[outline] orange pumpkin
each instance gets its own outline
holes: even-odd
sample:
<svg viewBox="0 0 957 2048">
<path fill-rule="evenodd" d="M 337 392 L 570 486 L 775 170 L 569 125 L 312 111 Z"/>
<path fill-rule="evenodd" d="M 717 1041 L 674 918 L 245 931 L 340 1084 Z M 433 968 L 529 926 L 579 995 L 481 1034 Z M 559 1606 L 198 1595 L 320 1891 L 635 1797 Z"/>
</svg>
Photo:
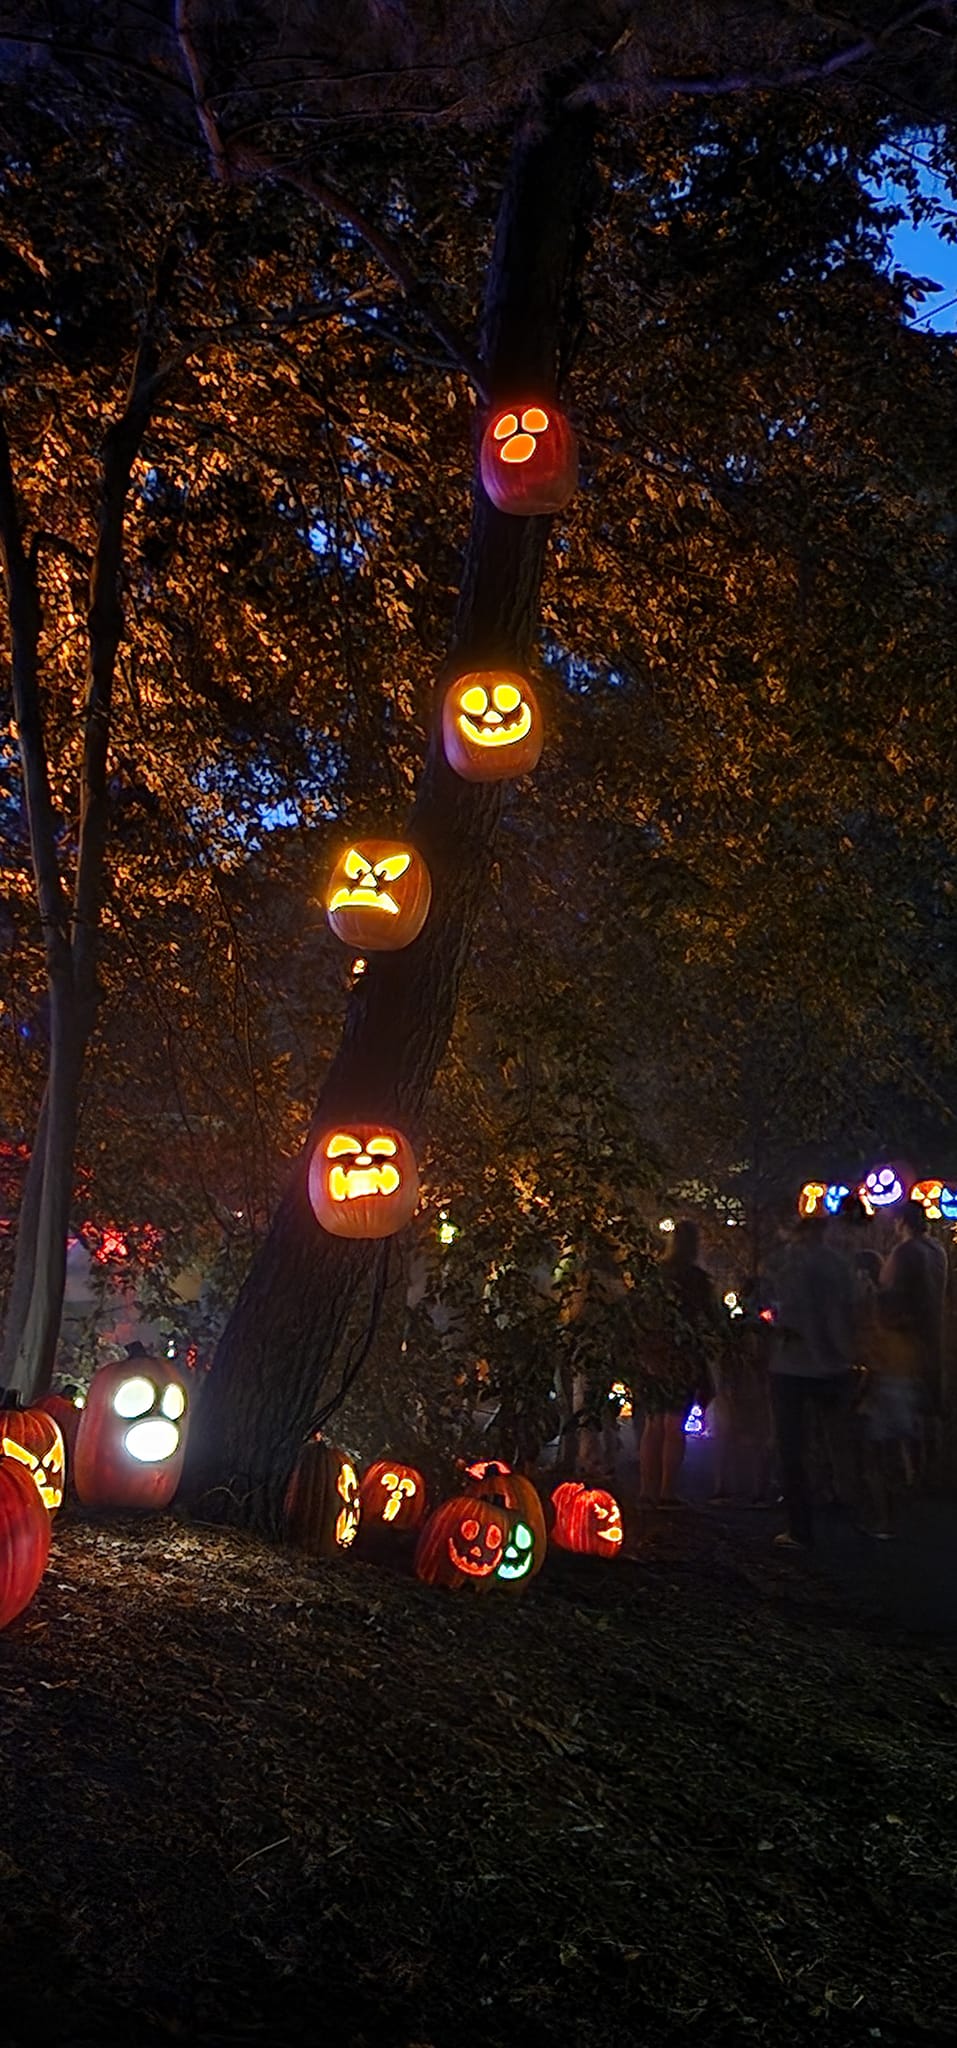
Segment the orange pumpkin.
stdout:
<svg viewBox="0 0 957 2048">
<path fill-rule="evenodd" d="M 356 1469 L 348 1454 L 315 1432 L 303 1445 L 289 1481 L 284 1502 L 284 1530 L 288 1543 L 314 1557 L 339 1557 L 353 1545 L 360 1526 L 361 1507 Z"/>
<path fill-rule="evenodd" d="M 63 1438 L 68 1460 L 68 1474 L 74 1455 L 76 1441 L 82 1410 L 74 1401 L 63 1395 L 51 1393 L 41 1398 L 37 1405 L 57 1422 Z"/>
<path fill-rule="evenodd" d="M 527 679 L 515 671 L 497 670 L 466 672 L 450 684 L 443 701 L 442 718 L 443 747 L 449 764 L 465 781 L 484 782 L 515 778 L 535 770 L 543 747 L 543 722 L 535 693 Z"/>
<path fill-rule="evenodd" d="M 519 516 L 550 515 L 563 509 L 574 495 L 578 482 L 578 451 L 576 435 L 566 415 L 555 404 L 530 403 L 497 409 L 491 416 L 483 434 L 480 458 L 481 476 L 485 491 L 500 511 Z"/>
<path fill-rule="evenodd" d="M 338 938 L 362 952 L 399 950 L 415 940 L 426 921 L 431 901 L 431 880 L 427 865 L 415 847 L 392 840 L 376 838 L 353 843 L 340 856 L 331 873 L 325 897 L 328 922 Z"/>
<path fill-rule="evenodd" d="M 77 1434 L 73 1474 L 80 1503 L 89 1508 L 161 1510 L 171 1503 L 182 1471 L 188 1419 L 188 1395 L 181 1376 L 170 1362 L 141 1353 L 103 1367 L 93 1376 Z"/>
<path fill-rule="evenodd" d="M 555 1544 L 567 1550 L 601 1557 L 609 1561 L 619 1556 L 623 1539 L 621 1516 L 618 1504 L 610 1493 L 602 1489 L 588 1489 L 580 1482 L 565 1482 L 557 1487 L 551 1498 L 555 1517 L 552 1539 Z"/>
<path fill-rule="evenodd" d="M 421 1473 L 409 1465 L 386 1459 L 373 1462 L 363 1473 L 360 1485 L 360 1497 L 363 1531 L 374 1526 L 398 1531 L 417 1529 L 425 1517 L 427 1499 L 425 1482 Z"/>
<path fill-rule="evenodd" d="M 542 1568 L 547 1548 L 547 1537 L 544 1511 L 537 1491 L 531 1480 L 510 1470 L 508 1466 L 497 1460 L 485 1460 L 467 1466 L 465 1472 L 466 1490 L 483 1500 L 495 1503 L 507 1509 L 512 1517 L 516 1517 L 530 1529 L 533 1537 L 533 1559 L 525 1576 L 532 1577 Z"/>
<path fill-rule="evenodd" d="M 0 1411 L 0 1441 L 5 1456 L 21 1463 L 31 1476 L 41 1501 L 51 1515 L 62 1503 L 65 1481 L 65 1453 L 62 1432 L 51 1414 L 38 1407 L 30 1409 L 10 1409 Z"/>
<path fill-rule="evenodd" d="M 408 1140 L 396 1129 L 375 1124 L 347 1122 L 325 1132 L 315 1145 L 308 1172 L 308 1197 L 317 1220 L 329 1233 L 349 1238 L 374 1239 L 393 1235 L 409 1222 L 417 1206 L 419 1189 L 416 1161 Z"/>
<path fill-rule="evenodd" d="M 0 1454 L 0 1630 L 24 1609 L 32 1598 L 45 1570 L 50 1548 L 51 1519 L 42 1502 L 32 1475 L 24 1465 L 13 1458 Z"/>
<path fill-rule="evenodd" d="M 496 1582 L 496 1574 L 501 1564 L 511 1518 L 506 1510 L 470 1495 L 462 1495 L 442 1503 L 429 1518 L 420 1532 L 415 1554 L 415 1573 L 424 1583 L 456 1589 L 466 1586 L 477 1592 L 488 1591 Z"/>
</svg>

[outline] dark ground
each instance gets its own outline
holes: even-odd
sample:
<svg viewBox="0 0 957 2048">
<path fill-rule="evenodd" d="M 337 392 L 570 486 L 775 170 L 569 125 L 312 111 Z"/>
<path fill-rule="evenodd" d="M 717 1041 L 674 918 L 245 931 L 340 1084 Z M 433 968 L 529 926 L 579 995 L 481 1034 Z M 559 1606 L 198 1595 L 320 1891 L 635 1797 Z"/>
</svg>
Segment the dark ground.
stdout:
<svg viewBox="0 0 957 2048">
<path fill-rule="evenodd" d="M 631 1526 L 632 1556 L 610 1565 L 555 1554 L 521 1599 L 448 1596 L 362 1563 L 303 1565 L 250 1540 L 173 1521 L 61 1517 L 47 1578 L 31 1608 L 0 1639 L 0 1720 L 7 1784 L 0 1834 L 0 2039 L 6 2048 L 296 2043 L 407 2048 L 655 2048 L 661 2043 L 908 2048 L 952 2040 L 957 2030 L 955 1755 L 957 1676 L 956 1638 L 903 1633 L 903 1593 L 889 1596 L 895 1624 L 860 1608 L 859 1566 L 834 1561 L 831 1535 L 811 1566 L 771 1553 L 769 1516 L 716 1518 L 694 1509 Z M 944 1628 L 948 1571 L 926 1573 L 925 1545 L 915 1539 L 909 1586 L 933 1579 L 932 1624 Z M 905 1573 L 902 1563 L 866 1551 L 871 1571 Z"/>
</svg>

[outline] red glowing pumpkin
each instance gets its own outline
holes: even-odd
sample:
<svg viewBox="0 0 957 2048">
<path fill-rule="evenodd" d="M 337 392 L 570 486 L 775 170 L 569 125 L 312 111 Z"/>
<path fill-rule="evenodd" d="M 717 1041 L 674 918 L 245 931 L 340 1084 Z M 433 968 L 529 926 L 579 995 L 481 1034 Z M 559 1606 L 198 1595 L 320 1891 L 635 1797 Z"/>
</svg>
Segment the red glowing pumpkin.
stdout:
<svg viewBox="0 0 957 2048">
<path fill-rule="evenodd" d="M 496 1583 L 495 1576 L 501 1564 L 511 1518 L 506 1510 L 470 1495 L 463 1495 L 442 1503 L 429 1518 L 420 1532 L 415 1554 L 415 1574 L 425 1583 L 455 1589 L 466 1586 L 477 1592 L 487 1591 Z"/>
<path fill-rule="evenodd" d="M 411 1146 L 400 1131 L 374 1124 L 349 1122 L 324 1132 L 314 1147 L 308 1174 L 308 1197 L 317 1220 L 329 1233 L 350 1238 L 375 1239 L 395 1234 L 410 1221 L 417 1205 L 419 1193 L 417 1166 Z"/>
<path fill-rule="evenodd" d="M 347 1453 L 328 1442 L 316 1431 L 302 1446 L 287 1487 L 284 1505 L 284 1529 L 287 1542 L 313 1557 L 335 1557 L 350 1549 L 359 1531 L 361 1507 L 356 1468 Z"/>
<path fill-rule="evenodd" d="M 51 1518 L 43 1504 L 31 1473 L 21 1462 L 0 1454 L 0 1630 L 24 1609 L 32 1598 L 45 1570 L 50 1546 Z"/>
<path fill-rule="evenodd" d="M 161 1510 L 173 1500 L 182 1470 L 188 1418 L 188 1396 L 182 1379 L 172 1363 L 143 1354 L 104 1366 L 93 1377 L 77 1431 L 74 1477 L 78 1497 L 85 1507 Z"/>
<path fill-rule="evenodd" d="M 532 1578 L 542 1567 L 547 1548 L 547 1537 L 544 1511 L 537 1491 L 531 1480 L 510 1470 L 508 1466 L 497 1460 L 476 1461 L 465 1468 L 465 1489 L 482 1500 L 502 1506 L 531 1530 L 534 1544 L 532 1562 L 525 1575 Z"/>
<path fill-rule="evenodd" d="M 536 695 L 527 679 L 515 671 L 491 670 L 464 673 L 451 683 L 443 699 L 442 716 L 443 749 L 449 764 L 463 780 L 483 782 L 517 778 L 536 768 L 543 747 L 543 722 Z"/>
<path fill-rule="evenodd" d="M 418 935 L 426 921 L 431 901 L 431 881 L 427 865 L 414 846 L 386 839 L 368 839 L 350 845 L 335 864 L 325 895 L 328 922 L 338 938 L 363 952 L 398 950 L 410 944 Z"/>
<path fill-rule="evenodd" d="M 62 1503 L 65 1481 L 65 1454 L 63 1436 L 56 1420 L 42 1408 L 0 1410 L 0 1443 L 5 1456 L 21 1463 L 30 1474 L 43 1505 L 50 1514 L 55 1513 Z"/>
<path fill-rule="evenodd" d="M 519 516 L 549 515 L 564 509 L 574 495 L 578 481 L 578 451 L 576 435 L 566 415 L 550 401 L 546 406 L 535 402 L 496 410 L 490 418 L 482 439 L 480 462 L 482 482 L 489 497 L 500 511 Z"/>
<path fill-rule="evenodd" d="M 374 1462 L 363 1473 L 360 1485 L 360 1497 L 363 1531 L 376 1526 L 397 1531 L 417 1529 L 423 1521 L 426 1511 L 427 1498 L 425 1482 L 421 1473 L 411 1466 L 386 1459 Z"/>
<path fill-rule="evenodd" d="M 601 1489 L 588 1489 L 580 1482 L 565 1482 L 557 1487 L 552 1496 L 552 1505 L 555 1517 L 552 1539 L 558 1546 L 567 1550 L 601 1557 L 609 1561 L 620 1555 L 623 1533 L 620 1510 L 618 1504 L 610 1493 Z"/>
</svg>

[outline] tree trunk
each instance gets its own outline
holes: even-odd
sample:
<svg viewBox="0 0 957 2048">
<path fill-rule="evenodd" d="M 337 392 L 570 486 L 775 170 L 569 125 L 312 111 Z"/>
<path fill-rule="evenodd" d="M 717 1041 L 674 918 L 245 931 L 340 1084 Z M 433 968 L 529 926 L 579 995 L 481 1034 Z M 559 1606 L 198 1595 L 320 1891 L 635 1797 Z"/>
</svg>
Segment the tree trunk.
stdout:
<svg viewBox="0 0 957 2048">
<path fill-rule="evenodd" d="M 12 1386 L 12 1377 L 29 1308 L 35 1267 L 48 1118 L 49 1086 L 44 1091 L 33 1145 L 24 1182 L 21 1202 L 17 1218 L 14 1265 L 3 1330 L 3 1344 L 0 1356 L 0 1384 Z"/>
<path fill-rule="evenodd" d="M 338 1240 L 318 1228 L 307 1201 L 308 1141 L 262 1248 L 250 1272 L 222 1338 L 194 1420 L 189 1457 L 188 1492 L 204 1513 L 277 1531 L 285 1485 L 300 1442 L 327 1387 L 349 1314 L 376 1258 L 375 1244 Z M 315 1108 L 311 1136 L 341 1118 L 394 1120 L 413 1140 L 450 1032 L 473 928 L 486 898 L 489 863 L 502 805 L 501 785 L 472 785 L 455 776 L 445 761 L 438 724 L 439 690 L 431 742 L 408 830 L 430 864 L 434 889 L 432 909 L 421 938 L 403 952 L 372 957 L 350 1000 L 342 1041 Z M 556 108 L 531 117 L 516 139 L 500 209 L 486 295 L 482 350 L 492 400 L 551 396 L 555 390 L 584 205 L 583 191 L 594 131 L 593 115 Z M 476 483 L 473 514 L 446 677 L 472 666 L 527 666 L 536 637 L 549 521 L 501 515 Z"/>
<path fill-rule="evenodd" d="M 21 1391 L 26 1406 L 50 1388 L 64 1298 L 66 1245 L 73 1189 L 75 1146 L 83 1046 L 75 997 L 71 962 L 68 958 L 51 983 L 51 1035 L 42 1182 L 38 1206 L 32 1288 L 8 1385 Z"/>
</svg>

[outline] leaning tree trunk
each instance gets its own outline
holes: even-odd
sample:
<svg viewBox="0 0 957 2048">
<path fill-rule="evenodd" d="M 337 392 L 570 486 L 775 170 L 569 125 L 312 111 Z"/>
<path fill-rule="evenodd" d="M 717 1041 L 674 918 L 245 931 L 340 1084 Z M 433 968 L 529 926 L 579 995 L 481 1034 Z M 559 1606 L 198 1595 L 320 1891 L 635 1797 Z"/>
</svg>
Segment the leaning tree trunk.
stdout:
<svg viewBox="0 0 957 2048">
<path fill-rule="evenodd" d="M 318 1228 L 307 1201 L 308 1142 L 217 1349 L 192 1431 L 187 1489 L 204 1514 L 277 1530 L 288 1472 L 330 1377 L 351 1309 L 376 1260 L 376 1245 L 335 1239 Z M 467 784 L 447 767 L 436 722 L 408 830 L 430 865 L 434 889 L 432 910 L 421 937 L 406 951 L 372 957 L 350 1000 L 342 1042 L 319 1097 L 311 1132 L 341 1119 L 393 1121 L 413 1136 L 452 1029 L 459 987 L 475 923 L 487 894 L 488 867 L 502 805 L 500 786 Z M 482 338 L 488 388 L 492 402 L 555 392 L 593 138 L 593 116 L 557 108 L 528 123 L 516 140 L 500 210 L 487 287 Z M 528 663 L 536 636 L 549 521 L 501 515 L 477 485 L 447 674 L 497 664 L 520 669 Z"/>
</svg>

